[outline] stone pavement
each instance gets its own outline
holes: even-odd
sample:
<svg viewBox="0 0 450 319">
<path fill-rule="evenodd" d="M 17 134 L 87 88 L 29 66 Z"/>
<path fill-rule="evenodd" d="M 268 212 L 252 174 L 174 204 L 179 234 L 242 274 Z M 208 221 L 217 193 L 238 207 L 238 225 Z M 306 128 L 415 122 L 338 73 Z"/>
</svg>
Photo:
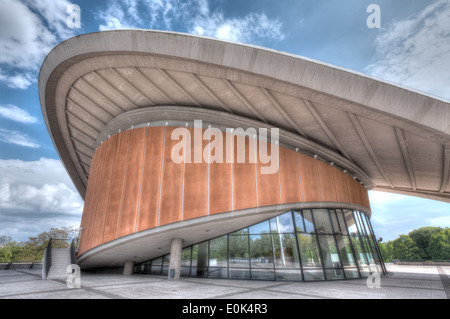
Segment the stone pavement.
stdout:
<svg viewBox="0 0 450 319">
<path fill-rule="evenodd" d="M 118 275 L 81 273 L 81 288 L 68 288 L 64 279 L 41 280 L 41 270 L 16 270 L 0 271 L 0 299 L 143 299 L 251 299 L 255 300 L 264 299 L 415 299 L 450 299 L 450 266 L 412 266 L 387 264 L 389 275 L 381 277 L 380 288 L 368 288 L 366 279 L 361 279 L 344 281 L 306 282 L 254 281 L 197 278 L 182 278 L 178 281 L 169 281 L 166 277 L 138 275 L 128 276 Z"/>
</svg>

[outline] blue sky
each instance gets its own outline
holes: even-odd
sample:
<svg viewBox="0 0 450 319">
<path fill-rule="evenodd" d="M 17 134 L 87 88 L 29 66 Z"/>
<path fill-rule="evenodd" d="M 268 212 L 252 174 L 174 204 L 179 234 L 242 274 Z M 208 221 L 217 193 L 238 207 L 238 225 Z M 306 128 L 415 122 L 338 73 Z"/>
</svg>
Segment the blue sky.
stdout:
<svg viewBox="0 0 450 319">
<path fill-rule="evenodd" d="M 47 131 L 40 107 L 37 82 L 39 69 L 45 57 L 54 46 L 68 38 L 81 34 L 119 28 L 140 28 L 178 31 L 263 46 L 307 57 L 363 73 L 445 99 L 450 99 L 450 13 L 450 2 L 445 0 L 352 0 L 340 1 L 318 0 L 249 0 L 245 1 L 179 0 L 72 1 L 64 0 L 0 0 L 0 236 L 7 235 L 19 241 L 35 235 L 52 227 L 79 226 L 83 203 L 61 163 Z M 388 193 L 370 192 L 374 228 L 377 236 L 390 240 L 422 226 L 450 227 L 450 204 Z M 72 3 L 81 7 L 81 28 L 67 28 L 67 8 Z M 366 10 L 369 4 L 377 4 L 381 11 L 381 28 L 368 28 L 366 22 L 370 14 Z"/>
</svg>

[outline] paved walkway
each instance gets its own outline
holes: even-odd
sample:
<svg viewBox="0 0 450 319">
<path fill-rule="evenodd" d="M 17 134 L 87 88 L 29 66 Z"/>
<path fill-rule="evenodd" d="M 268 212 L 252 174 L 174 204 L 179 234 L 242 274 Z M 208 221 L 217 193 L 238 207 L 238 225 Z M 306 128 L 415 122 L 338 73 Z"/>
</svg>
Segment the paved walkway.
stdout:
<svg viewBox="0 0 450 319">
<path fill-rule="evenodd" d="M 178 281 L 168 281 L 166 277 L 137 275 L 129 276 L 81 273 L 81 289 L 68 289 L 65 280 L 41 280 L 41 270 L 16 270 L 0 271 L 0 299 L 20 298 L 31 299 L 128 299 L 146 298 L 151 299 L 317 299 L 337 298 L 342 299 L 450 299 L 450 266 L 441 267 L 431 266 L 405 266 L 386 264 L 390 275 L 381 277 L 381 288 L 368 288 L 366 279 L 343 281 L 313 282 L 289 282 L 228 280 L 196 278 L 183 278 Z"/>
</svg>

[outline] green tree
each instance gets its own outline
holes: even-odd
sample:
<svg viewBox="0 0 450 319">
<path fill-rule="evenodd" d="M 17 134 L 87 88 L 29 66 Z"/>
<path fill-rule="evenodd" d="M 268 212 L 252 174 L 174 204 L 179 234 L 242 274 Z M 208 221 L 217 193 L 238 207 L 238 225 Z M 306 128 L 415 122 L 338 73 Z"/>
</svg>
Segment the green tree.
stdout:
<svg viewBox="0 0 450 319">
<path fill-rule="evenodd" d="M 395 239 L 392 244 L 392 255 L 393 259 L 410 260 L 415 260 L 420 259 L 419 250 L 414 241 L 407 235 L 400 235 L 399 238 Z"/>
<path fill-rule="evenodd" d="M 385 262 L 391 262 L 392 260 L 392 250 L 393 246 L 392 241 L 391 241 L 384 243 L 380 243 L 378 244 L 382 257 Z"/>
<path fill-rule="evenodd" d="M 6 246 L 0 247 L 0 262 L 10 262 L 12 259 L 12 251 L 10 246 Z"/>
<path fill-rule="evenodd" d="M 422 227 L 414 230 L 408 233 L 408 235 L 415 243 L 418 249 L 418 253 L 421 259 L 426 260 L 433 259 L 429 251 L 429 246 L 431 238 L 435 235 L 441 232 L 444 229 L 440 227 L 432 227 Z"/>
<path fill-rule="evenodd" d="M 446 228 L 431 236 L 428 247 L 428 252 L 430 253 L 431 259 L 436 260 L 450 260 L 450 229 Z"/>
</svg>

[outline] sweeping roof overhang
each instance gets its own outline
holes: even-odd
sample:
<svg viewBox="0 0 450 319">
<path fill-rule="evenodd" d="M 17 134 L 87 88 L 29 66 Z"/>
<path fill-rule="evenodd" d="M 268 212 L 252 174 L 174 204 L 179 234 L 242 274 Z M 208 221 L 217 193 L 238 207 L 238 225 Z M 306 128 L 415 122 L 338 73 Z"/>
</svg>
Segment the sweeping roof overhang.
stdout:
<svg viewBox="0 0 450 319">
<path fill-rule="evenodd" d="M 140 118 L 146 121 L 187 120 L 200 119 L 212 123 L 240 125 L 250 127 L 275 127 L 280 129 L 280 143 L 305 151 L 346 171 L 370 189 L 399 193 L 450 202 L 450 104 L 443 100 L 371 78 L 365 75 L 298 56 L 264 48 L 178 33 L 144 30 L 115 30 L 81 35 L 62 42 L 49 53 L 42 66 L 39 77 L 39 94 L 44 118 L 54 144 L 68 172 L 81 195 L 85 194 L 91 161 L 96 148 L 104 139 L 122 125 L 139 125 Z"/>
</svg>

